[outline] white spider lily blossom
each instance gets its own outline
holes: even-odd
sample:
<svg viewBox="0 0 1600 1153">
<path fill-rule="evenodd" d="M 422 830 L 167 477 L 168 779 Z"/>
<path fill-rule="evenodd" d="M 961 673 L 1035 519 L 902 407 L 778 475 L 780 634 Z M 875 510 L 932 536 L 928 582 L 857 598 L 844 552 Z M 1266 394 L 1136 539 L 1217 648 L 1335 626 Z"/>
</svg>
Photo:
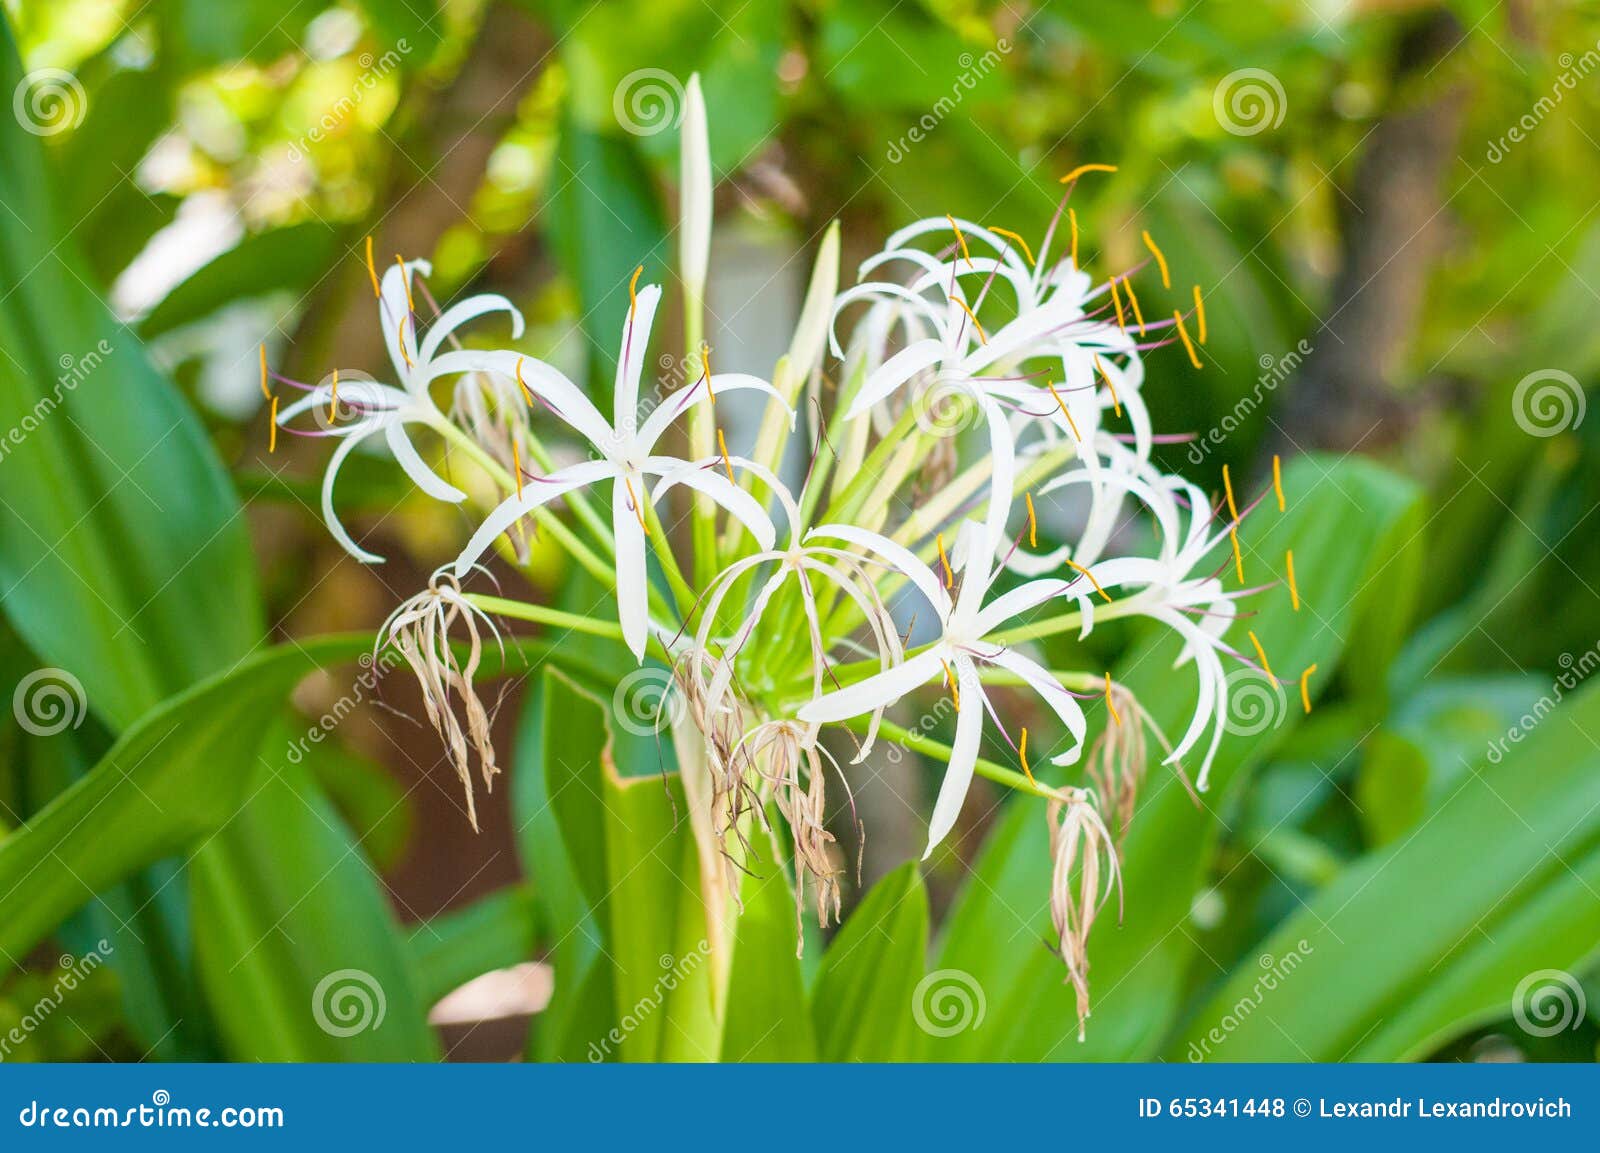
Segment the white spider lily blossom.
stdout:
<svg viewBox="0 0 1600 1153">
<path fill-rule="evenodd" d="M 662 478 L 665 485 L 683 484 L 710 498 L 746 526 L 765 549 L 771 547 L 777 534 L 761 504 L 717 470 L 722 457 L 695 462 L 654 452 L 656 444 L 677 418 L 720 393 L 744 390 L 761 391 L 783 403 L 769 383 L 744 373 L 704 375 L 694 383 L 669 395 L 641 421 L 639 410 L 640 379 L 661 289 L 653 284 L 640 291 L 624 325 L 614 391 L 614 419 L 609 423 L 580 389 L 549 365 L 509 352 L 491 353 L 485 369 L 513 375 L 586 440 L 601 457 L 531 478 L 493 510 L 474 533 L 454 564 L 457 576 L 464 576 L 501 534 L 534 510 L 569 492 L 607 480 L 612 481 L 612 530 L 615 538 L 619 619 L 626 645 L 642 661 L 649 634 L 646 539 L 649 534 L 646 477 Z"/>
<path fill-rule="evenodd" d="M 969 521 L 962 527 L 964 564 L 961 587 L 953 599 L 934 570 L 906 548 L 878 534 L 846 525 L 820 525 L 806 539 L 819 537 L 842 540 L 867 550 L 907 579 L 935 609 L 940 625 L 940 639 L 903 663 L 811 700 L 796 712 L 800 720 L 819 723 L 838 721 L 884 708 L 923 685 L 942 678 L 951 686 L 958 714 L 952 752 L 930 824 L 925 860 L 954 826 L 976 767 L 985 712 L 993 712 L 976 668 L 982 662 L 1014 673 L 1050 706 L 1073 739 L 1072 747 L 1050 759 L 1057 765 L 1073 764 L 1081 754 L 1087 721 L 1077 700 L 1049 671 L 1018 651 L 988 638 L 1015 617 L 1069 591 L 1073 582 L 1060 579 L 1034 580 L 990 600 L 994 551 L 981 526 Z"/>
<path fill-rule="evenodd" d="M 364 563 L 382 563 L 382 557 L 358 546 L 336 516 L 333 499 L 335 479 L 355 447 L 381 433 L 398 464 L 416 485 L 434 499 L 458 504 L 467 495 L 441 477 L 425 462 L 410 438 L 408 425 L 423 425 L 443 435 L 450 431 L 449 422 L 431 397 L 432 382 L 445 376 L 492 370 L 498 354 L 473 350 L 439 351 L 461 326 L 482 315 L 502 310 L 512 317 L 512 338 L 521 336 L 524 318 L 503 296 L 486 294 L 469 297 L 444 311 L 432 323 L 419 344 L 417 339 L 412 278 L 418 273 L 429 276 L 432 267 L 424 260 L 396 264 L 384 273 L 378 298 L 379 322 L 400 388 L 359 379 L 331 380 L 307 389 L 306 394 L 277 413 L 278 425 L 292 429 L 291 420 L 308 411 L 334 413 L 326 428 L 306 434 L 336 437 L 341 442 L 328 461 L 321 489 L 321 510 L 331 535 L 351 556 Z M 354 414 L 354 423 L 336 423 L 340 412 Z M 280 377 L 276 378 L 297 387 L 306 388 Z"/>
</svg>

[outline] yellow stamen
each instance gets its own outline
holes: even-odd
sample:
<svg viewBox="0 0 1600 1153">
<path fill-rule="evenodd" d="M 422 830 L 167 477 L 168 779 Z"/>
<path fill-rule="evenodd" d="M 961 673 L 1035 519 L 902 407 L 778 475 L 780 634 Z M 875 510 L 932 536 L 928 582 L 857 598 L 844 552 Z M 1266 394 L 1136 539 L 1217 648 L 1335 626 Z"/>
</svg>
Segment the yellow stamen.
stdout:
<svg viewBox="0 0 1600 1153">
<path fill-rule="evenodd" d="M 1029 525 L 1029 531 L 1030 547 L 1037 548 L 1037 522 L 1032 495 L 1029 491 L 1025 496 Z"/>
<path fill-rule="evenodd" d="M 624 480 L 630 499 L 645 535 L 650 536 L 650 530 L 641 504 L 632 486 L 631 478 L 624 476 Z"/>
<path fill-rule="evenodd" d="M 722 429 L 719 426 L 716 431 L 718 445 L 728 478 L 730 482 L 734 482 L 734 476 Z"/>
<path fill-rule="evenodd" d="M 1253 631 L 1249 630 L 1248 635 L 1264 670 L 1269 677 L 1276 680 L 1263 646 Z"/>
<path fill-rule="evenodd" d="M 941 533 L 936 535 L 936 544 L 944 575 L 946 589 L 953 588 L 953 571 L 948 560 Z"/>
<path fill-rule="evenodd" d="M 1163 286 L 1170 289 L 1171 283 L 1168 265 L 1164 255 L 1151 236 L 1148 230 L 1142 230 L 1142 236 L 1144 243 L 1157 260 Z"/>
<path fill-rule="evenodd" d="M 1118 170 L 1116 166 L 1096 163 L 1091 163 L 1078 166 L 1059 179 L 1059 183 L 1066 184 L 1071 182 L 1083 174 L 1090 172 L 1099 172 L 1114 173 Z"/>
<path fill-rule="evenodd" d="M 1099 583 L 1090 570 L 1072 559 L 1066 559 L 1065 563 L 1089 579 L 1096 591 L 1107 603 L 1111 603 L 1112 599 Z"/>
<path fill-rule="evenodd" d="M 1027 730 L 1024 726 L 1021 730 L 1021 736 L 1019 748 L 1019 756 L 1023 771 L 1029 782 L 1037 788 L 1037 783 L 1028 764 L 1027 753 Z"/>
<path fill-rule="evenodd" d="M 1097 354 L 1093 357 L 1095 365 L 1107 387 L 1113 400 L 1115 415 L 1120 418 L 1122 414 L 1119 398 L 1113 381 Z"/>
<path fill-rule="evenodd" d="M 1295 574 L 1293 553 L 1291 549 L 1286 551 L 1286 565 L 1288 582 L 1294 611 L 1298 612 L 1300 608 L 1300 601 Z"/>
<path fill-rule="evenodd" d="M 1119 329 L 1126 332 L 1126 320 L 1120 294 L 1117 285 L 1117 277 L 1111 277 L 1110 286 L 1112 297 L 1115 307 Z"/>
<path fill-rule="evenodd" d="M 1122 722 L 1118 711 L 1115 706 L 1112 691 L 1112 681 L 1108 671 L 1105 675 L 1105 700 L 1109 711 L 1116 724 L 1120 727 Z"/>
<path fill-rule="evenodd" d="M 511 441 L 511 447 L 513 455 L 514 472 L 517 494 L 520 500 L 523 495 L 523 474 L 517 442 L 514 436 Z"/>
<path fill-rule="evenodd" d="M 1237 579 L 1243 584 L 1242 556 L 1237 535 L 1237 523 L 1239 518 L 1228 465 L 1224 463 L 1222 472 L 1225 490 L 1226 500 L 1230 518 L 1234 523 L 1230 530 L 1230 536 L 1235 562 Z"/>
<path fill-rule="evenodd" d="M 1070 256 L 1074 270 L 1079 267 L 1078 255 L 1079 247 L 1079 231 L 1077 218 L 1074 210 L 1069 207 L 1068 211 L 1071 239 Z"/>
<path fill-rule="evenodd" d="M 402 283 L 405 289 L 408 308 L 408 312 L 415 312 L 415 308 L 410 281 L 403 258 L 397 253 L 395 259 L 402 274 Z"/>
<path fill-rule="evenodd" d="M 374 293 L 375 299 L 381 299 L 381 291 L 373 258 L 373 241 L 370 234 L 365 238 L 365 262 L 369 277 Z"/>
<path fill-rule="evenodd" d="M 715 395 L 712 386 L 712 375 L 709 360 L 709 344 L 702 342 L 700 353 L 702 362 L 703 376 L 706 382 L 709 399 L 714 403 Z"/>
<path fill-rule="evenodd" d="M 1300 689 L 1302 702 L 1305 713 L 1309 714 L 1312 708 L 1309 694 L 1308 683 L 1310 676 L 1316 672 L 1318 665 L 1312 664 L 1303 671 L 1300 680 Z"/>
<path fill-rule="evenodd" d="M 1199 285 L 1195 284 L 1193 288 L 1193 296 L 1197 321 L 1197 335 L 1200 344 L 1204 345 L 1207 340 L 1207 324 L 1202 295 Z"/>
<path fill-rule="evenodd" d="M 629 316 L 630 324 L 634 317 L 636 309 L 636 285 L 642 273 L 642 264 L 637 266 L 630 280 L 628 288 L 630 301 Z"/>
<path fill-rule="evenodd" d="M 331 423 L 337 421 L 337 408 L 338 370 L 334 369 L 332 375 L 329 413 L 328 418 Z"/>
<path fill-rule="evenodd" d="M 1185 326 L 1181 312 L 1175 310 L 1174 316 L 1179 333 L 1193 367 L 1198 370 L 1204 366 L 1198 357 Z"/>
<path fill-rule="evenodd" d="M 952 215 L 947 213 L 947 218 L 956 236 L 960 250 L 970 267 L 973 264 L 968 247 L 963 234 Z"/>
<path fill-rule="evenodd" d="M 526 403 L 529 407 L 533 407 L 535 403 L 534 397 L 524 379 L 522 373 L 522 365 L 525 358 L 519 356 L 515 368 L 515 376 Z"/>
<path fill-rule="evenodd" d="M 403 361 L 408 369 L 413 367 L 413 362 L 406 348 L 405 333 L 407 323 L 409 315 L 401 318 L 397 330 L 398 343 Z"/>
<path fill-rule="evenodd" d="M 958 297 L 953 297 L 954 302 L 964 311 L 971 320 L 977 331 L 980 339 L 980 343 L 986 345 L 987 341 L 986 334 L 981 324 L 971 309 L 963 300 Z"/>
<path fill-rule="evenodd" d="M 955 706 L 959 711 L 960 705 L 960 696 L 959 683 L 953 671 L 948 663 L 941 660 L 945 672 L 947 685 L 951 693 Z"/>
<path fill-rule="evenodd" d="M 264 399 L 271 399 L 271 394 L 268 384 L 268 371 L 264 343 L 259 346 L 260 374 L 260 385 Z"/>
<path fill-rule="evenodd" d="M 278 399 L 275 395 L 270 398 L 269 431 L 269 453 L 275 453 L 277 427 Z"/>
<path fill-rule="evenodd" d="M 1274 454 L 1273 461 L 1273 485 L 1280 513 L 1285 511 L 1286 505 L 1281 476 L 1281 459 L 1278 454 Z"/>
<path fill-rule="evenodd" d="M 990 231 L 998 235 L 1008 238 L 1021 246 L 1026 256 L 1030 266 L 1036 266 L 1036 261 L 1025 239 L 1018 233 L 1005 229 L 991 226 Z"/>
<path fill-rule="evenodd" d="M 1082 437 L 1070 412 L 1060 395 L 1053 387 L 1053 383 L 1047 382 L 1047 388 L 1070 425 L 1074 438 L 1081 443 Z"/>
<path fill-rule="evenodd" d="M 1123 280 L 1123 285 L 1133 310 L 1140 334 L 1144 335 L 1146 331 L 1146 326 L 1138 300 L 1130 278 L 1125 276 Z"/>
</svg>

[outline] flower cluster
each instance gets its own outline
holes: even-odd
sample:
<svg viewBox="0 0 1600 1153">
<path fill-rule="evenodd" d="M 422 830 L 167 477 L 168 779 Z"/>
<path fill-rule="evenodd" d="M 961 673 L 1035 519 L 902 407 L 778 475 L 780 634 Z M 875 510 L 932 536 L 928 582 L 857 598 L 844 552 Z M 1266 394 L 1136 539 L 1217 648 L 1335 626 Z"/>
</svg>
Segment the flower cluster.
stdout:
<svg viewBox="0 0 1600 1153">
<path fill-rule="evenodd" d="M 306 395 L 272 416 L 276 427 L 337 439 L 321 492 L 330 532 L 357 561 L 378 562 L 335 516 L 335 478 L 355 447 L 380 434 L 405 473 L 430 497 L 459 504 L 474 499 L 443 477 L 412 437 L 424 430 L 469 459 L 498 492 L 458 557 L 390 618 L 379 643 L 395 645 L 414 670 L 471 802 L 474 753 L 486 783 L 495 770 L 487 716 L 471 684 L 488 615 L 617 637 L 639 659 L 665 663 L 685 704 L 674 735 L 686 792 L 730 870 L 741 866 L 755 831 L 785 822 L 798 900 L 810 881 L 819 918 L 838 915 L 841 866 L 825 810 L 824 773 L 844 782 L 886 735 L 947 765 L 931 814 L 927 854 L 950 836 L 977 773 L 1047 801 L 1054 875 L 1049 907 L 1082 1017 L 1088 1012 L 1086 935 L 1118 883 L 1117 843 L 1101 813 L 1125 830 L 1145 760 L 1147 729 L 1174 770 L 1193 760 L 1203 790 L 1229 702 L 1223 657 L 1246 660 L 1224 640 L 1244 588 L 1224 589 L 1222 574 L 1239 510 L 1221 520 L 1202 491 L 1152 462 L 1153 425 L 1141 394 L 1148 351 L 1179 342 L 1195 366 L 1207 335 L 1202 298 L 1162 319 L 1147 319 L 1130 273 L 1098 278 L 1080 266 L 1078 220 L 1067 199 L 1093 164 L 1068 174 L 1057 214 L 1034 246 L 1020 234 L 953 217 L 924 220 L 894 233 L 849 289 L 837 291 L 838 231 L 825 236 L 792 346 L 769 379 L 713 371 L 701 335 L 712 187 L 698 83 L 690 82 L 685 114 L 682 282 L 686 348 L 700 375 L 640 410 L 662 288 L 632 277 L 608 415 L 554 366 L 514 349 L 461 348 L 464 325 L 503 313 L 518 340 L 523 317 L 503 296 L 476 295 L 440 311 L 426 290 L 427 263 L 398 258 L 380 274 L 368 246 L 368 269 L 396 384 L 337 376 L 311 386 L 261 371 Z M 1192 720 L 1169 741 L 1127 688 L 1097 668 L 1050 668 L 1036 642 L 1135 615 L 1175 631 L 1200 687 Z M 515 566 L 534 534 L 545 533 L 616 594 L 614 622 L 462 589 L 493 551 Z M 949 745 L 895 725 L 889 713 L 928 685 L 947 695 L 955 717 Z M 737 390 L 763 394 L 766 412 L 746 454 L 730 453 L 716 402 Z M 1091 745 L 1083 787 L 1040 781 L 1034 765 L 1073 766 Z M 804 436 L 811 463 L 801 477 L 781 471 L 789 437 Z M 457 661 L 450 627 L 467 628 L 468 660 Z M 1165 256 L 1146 233 L 1164 288 L 1172 287 Z M 985 734 L 1012 766 L 984 757 Z M 583 446 L 580 459 L 550 439 Z"/>
</svg>

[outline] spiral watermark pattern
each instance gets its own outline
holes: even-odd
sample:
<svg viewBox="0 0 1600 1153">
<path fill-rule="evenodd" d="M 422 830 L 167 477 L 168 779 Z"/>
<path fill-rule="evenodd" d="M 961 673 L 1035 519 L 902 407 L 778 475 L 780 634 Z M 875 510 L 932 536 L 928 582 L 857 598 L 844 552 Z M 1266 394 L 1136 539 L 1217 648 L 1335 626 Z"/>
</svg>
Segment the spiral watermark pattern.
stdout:
<svg viewBox="0 0 1600 1153">
<path fill-rule="evenodd" d="M 940 969 L 929 973 L 916 986 L 912 998 L 912 1015 L 919 1028 L 931 1036 L 946 1037 L 980 1028 L 986 1013 L 986 997 L 980 984 L 970 973 L 959 969 Z"/>
<path fill-rule="evenodd" d="M 1288 712 L 1289 698 L 1284 686 L 1261 670 L 1253 667 L 1242 667 L 1227 676 L 1228 707 L 1224 723 L 1225 732 L 1249 738 L 1280 725 Z"/>
<path fill-rule="evenodd" d="M 1573 375 L 1558 369 L 1541 369 L 1527 375 L 1516 385 L 1512 398 L 1513 417 L 1520 428 L 1530 435 L 1545 438 L 1579 427 L 1586 414 L 1586 397 L 1584 389 Z"/>
<path fill-rule="evenodd" d="M 1220 125 L 1232 135 L 1249 136 L 1280 126 L 1287 112 L 1287 97 L 1282 84 L 1274 74 L 1261 68 L 1243 68 L 1230 73 L 1219 82 L 1213 93 L 1213 111 Z"/>
<path fill-rule="evenodd" d="M 974 426 L 979 417 L 977 405 L 973 402 L 968 388 L 958 381 L 940 377 L 916 394 L 912 402 L 915 422 L 921 431 L 937 438 L 947 438 L 959 435 Z"/>
<path fill-rule="evenodd" d="M 87 111 L 88 102 L 84 87 L 72 73 L 60 68 L 40 68 L 26 74 L 14 89 L 13 108 L 17 121 L 29 133 L 40 136 L 55 135 L 81 125 Z"/>
<path fill-rule="evenodd" d="M 1570 973 L 1555 969 L 1542 969 L 1528 974 L 1517 985 L 1512 998 L 1512 1014 L 1518 1026 L 1532 1036 L 1549 1037 L 1568 1030 L 1577 1029 L 1583 1020 L 1587 1009 L 1585 994 L 1581 985 Z"/>
<path fill-rule="evenodd" d="M 386 997 L 381 985 L 373 975 L 361 969 L 347 968 L 331 972 L 320 980 L 313 991 L 311 1010 L 317 1025 L 326 1033 L 335 1037 L 348 1037 L 380 1027 L 386 1014 Z"/>
<path fill-rule="evenodd" d="M 619 125 L 633 135 L 650 136 L 676 127 L 681 119 L 686 93 L 681 82 L 668 71 L 657 68 L 643 68 L 630 73 L 620 81 L 613 93 L 613 111 Z"/>
<path fill-rule="evenodd" d="M 678 690 L 672 674 L 660 666 L 646 666 L 637 669 L 622 678 L 613 694 L 613 713 L 618 724 L 626 731 L 638 736 L 653 735 L 670 726 L 679 724 L 684 718 L 688 702 Z"/>
<path fill-rule="evenodd" d="M 13 712 L 20 726 L 33 736 L 50 736 L 81 725 L 87 713 L 86 694 L 80 681 L 70 672 L 62 668 L 48 667 L 29 673 L 18 683 L 13 696 Z"/>
</svg>

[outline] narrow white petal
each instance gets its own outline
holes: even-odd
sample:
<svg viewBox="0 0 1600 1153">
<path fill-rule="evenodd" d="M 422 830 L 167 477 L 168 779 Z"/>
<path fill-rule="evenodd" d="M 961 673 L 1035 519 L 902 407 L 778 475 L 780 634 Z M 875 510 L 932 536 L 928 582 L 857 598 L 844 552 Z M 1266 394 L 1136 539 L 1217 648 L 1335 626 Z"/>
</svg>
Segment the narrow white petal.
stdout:
<svg viewBox="0 0 1600 1153">
<path fill-rule="evenodd" d="M 625 320 L 614 382 L 614 428 L 630 433 L 637 428 L 640 382 L 655 315 L 661 298 L 661 287 L 652 283 L 638 292 L 631 315 Z"/>
<path fill-rule="evenodd" d="M 473 535 L 454 563 L 454 572 L 457 578 L 465 577 L 498 537 L 528 513 L 574 489 L 616 474 L 616 469 L 607 462 L 588 461 L 525 483 L 521 494 L 508 497 L 489 514 Z"/>
<path fill-rule="evenodd" d="M 338 544 L 353 557 L 362 563 L 369 564 L 382 563 L 384 558 L 359 547 L 343 527 L 335 514 L 333 502 L 333 491 L 335 479 L 344 462 L 356 446 L 368 436 L 378 431 L 381 426 L 375 422 L 365 431 L 359 431 L 345 436 L 330 457 L 321 490 L 321 511 L 330 533 Z"/>
<path fill-rule="evenodd" d="M 397 378 L 408 383 L 412 368 L 419 360 L 415 329 L 417 321 L 410 308 L 413 297 L 408 294 L 407 286 L 414 274 L 431 275 L 431 264 L 423 259 L 405 262 L 404 274 L 399 263 L 391 263 L 383 273 L 379 298 L 380 324 Z"/>
<path fill-rule="evenodd" d="M 805 723 L 829 723 L 864 714 L 894 703 L 910 692 L 936 678 L 944 676 L 944 663 L 947 653 L 941 645 L 910 658 L 903 663 L 869 677 L 857 683 L 827 693 L 801 707 L 795 715 Z"/>
<path fill-rule="evenodd" d="M 868 377 L 846 414 L 847 421 L 855 419 L 886 398 L 921 371 L 941 361 L 947 351 L 942 341 L 927 339 L 915 343 L 896 353 L 881 365 Z"/>
<path fill-rule="evenodd" d="M 403 470 L 412 481 L 428 495 L 436 499 L 451 503 L 458 503 L 466 499 L 466 494 L 436 475 L 420 455 L 410 439 L 404 421 L 396 419 L 387 422 L 386 439 L 390 450 Z"/>
<path fill-rule="evenodd" d="M 643 499 L 642 480 L 635 480 L 633 494 L 620 482 L 613 484 L 613 528 L 616 546 L 617 584 L 616 595 L 624 642 L 638 660 L 642 661 L 648 638 L 648 577 L 646 563 L 646 538 L 639 511 L 634 506 L 634 499 Z"/>
<path fill-rule="evenodd" d="M 662 477 L 653 494 L 658 497 L 667 489 L 682 484 L 708 496 L 742 523 L 754 534 L 762 550 L 772 549 L 776 535 L 772 522 L 758 501 L 728 479 L 722 471 L 722 458 L 713 457 L 701 462 L 681 462 L 675 458 L 651 457 L 644 463 L 647 470 L 659 473 Z"/>
<path fill-rule="evenodd" d="M 471 372 L 490 372 L 515 380 L 519 376 L 530 392 L 547 403 L 556 415 L 603 452 L 615 450 L 616 438 L 612 428 L 582 390 L 551 365 L 537 359 L 506 350 L 461 350 L 442 354 L 429 364 L 423 378 L 426 384 L 442 376 Z"/>
<path fill-rule="evenodd" d="M 829 524 L 816 527 L 806 534 L 807 542 L 817 538 L 844 540 L 873 552 L 908 579 L 934 607 L 941 621 L 948 620 L 952 610 L 951 601 L 940 579 L 931 568 L 903 546 L 877 533 L 844 524 Z"/>
<path fill-rule="evenodd" d="M 954 663 L 961 700 L 951 754 L 930 822 L 928 843 L 923 859 L 927 859 L 954 827 L 971 784 L 980 745 L 985 699 L 980 680 L 970 660 L 958 655 Z"/>
<path fill-rule="evenodd" d="M 1075 763 L 1081 755 L 1087 728 L 1086 719 L 1079 701 L 1069 692 L 1044 668 L 1031 659 L 1012 649 L 1004 649 L 995 655 L 984 654 L 983 658 L 986 662 L 1015 673 L 1049 705 L 1074 739 L 1073 747 L 1051 759 L 1054 764 L 1067 765 Z"/>
<path fill-rule="evenodd" d="M 480 316 L 499 311 L 507 312 L 512 318 L 512 339 L 520 338 L 524 329 L 524 321 L 521 313 L 506 297 L 496 294 L 479 294 L 467 298 L 449 307 L 430 324 L 422 344 L 420 360 L 425 363 L 431 360 L 448 337 L 463 325 Z"/>
</svg>

